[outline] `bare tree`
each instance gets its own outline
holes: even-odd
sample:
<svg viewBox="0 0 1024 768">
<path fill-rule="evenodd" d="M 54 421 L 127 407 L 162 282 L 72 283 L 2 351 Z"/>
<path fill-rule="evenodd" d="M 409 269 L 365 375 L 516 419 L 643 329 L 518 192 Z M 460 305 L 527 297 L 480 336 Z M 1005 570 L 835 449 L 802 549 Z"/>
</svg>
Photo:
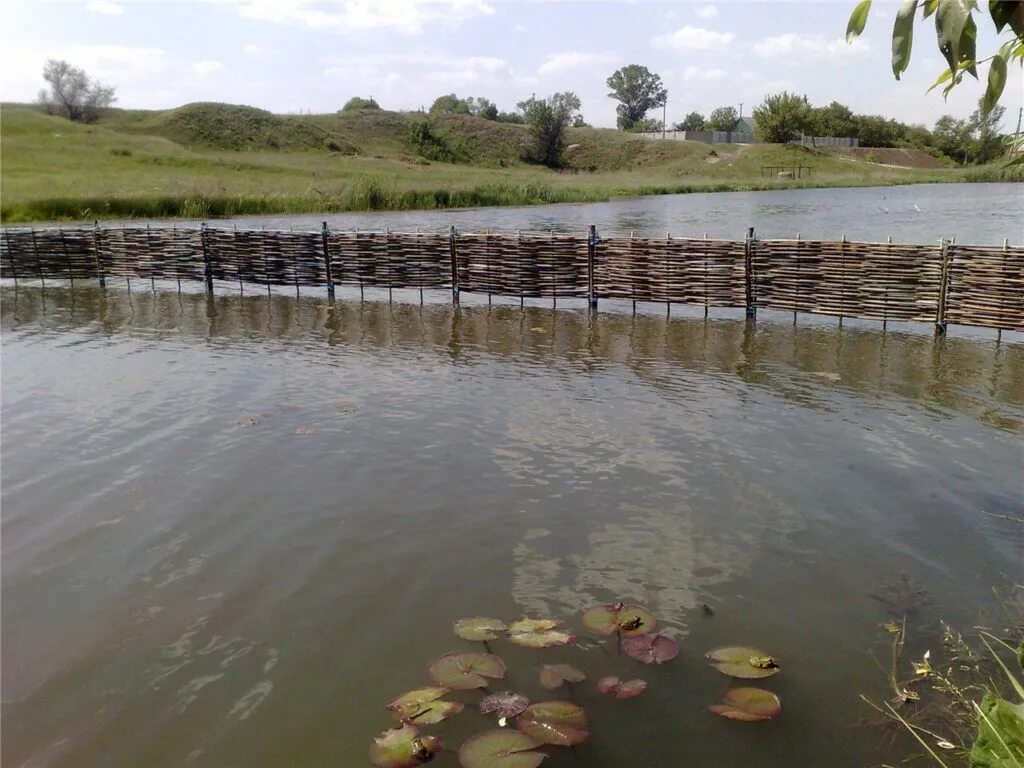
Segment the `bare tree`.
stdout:
<svg viewBox="0 0 1024 768">
<path fill-rule="evenodd" d="M 43 69 L 43 78 L 49 85 L 49 90 L 44 89 L 39 92 L 38 101 L 49 114 L 56 114 L 78 122 L 91 122 L 97 118 L 101 110 L 110 107 L 116 100 L 114 87 L 104 85 L 88 76 L 82 69 L 72 66 L 67 61 L 49 59 Z"/>
</svg>

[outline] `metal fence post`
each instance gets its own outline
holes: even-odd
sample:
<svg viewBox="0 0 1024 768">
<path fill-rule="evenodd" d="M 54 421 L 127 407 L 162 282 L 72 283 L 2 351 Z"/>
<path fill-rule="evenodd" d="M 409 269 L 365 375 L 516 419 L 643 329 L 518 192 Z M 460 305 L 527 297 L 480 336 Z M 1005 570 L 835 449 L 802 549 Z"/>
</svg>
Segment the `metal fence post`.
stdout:
<svg viewBox="0 0 1024 768">
<path fill-rule="evenodd" d="M 105 289 L 106 284 L 105 277 L 102 267 L 100 244 L 100 238 L 98 220 L 94 221 L 93 240 L 94 238 L 94 251 L 97 273 L 101 289 Z"/>
<path fill-rule="evenodd" d="M 753 279 L 753 247 L 755 242 L 754 227 L 748 227 L 744 244 L 744 265 L 746 317 L 750 319 L 756 318 L 756 312 Z"/>
<path fill-rule="evenodd" d="M 204 221 L 201 225 L 201 237 L 202 251 L 204 263 L 204 275 L 207 293 L 212 295 L 213 291 L 213 277 L 211 261 L 209 256 L 208 239 L 207 225 Z"/>
<path fill-rule="evenodd" d="M 325 220 L 322 224 L 322 240 L 323 254 L 325 261 L 325 269 L 327 285 L 327 291 L 329 300 L 333 302 L 335 298 L 335 290 L 333 278 L 333 269 L 329 246 L 329 234 L 328 225 Z"/>
<path fill-rule="evenodd" d="M 596 309 L 598 305 L 598 298 L 595 288 L 595 268 L 597 245 L 597 233 L 595 225 L 590 225 L 588 240 L 588 300 L 590 308 Z"/>
<path fill-rule="evenodd" d="M 455 226 L 451 226 L 449 233 L 449 243 L 451 274 L 452 288 L 452 298 L 453 306 L 459 306 L 459 295 L 460 291 L 459 287 L 458 270 L 457 247 L 457 232 Z"/>
<path fill-rule="evenodd" d="M 935 325 L 935 336 L 946 336 L 947 326 L 945 319 L 949 278 L 950 242 L 940 237 L 940 284 Z"/>
</svg>

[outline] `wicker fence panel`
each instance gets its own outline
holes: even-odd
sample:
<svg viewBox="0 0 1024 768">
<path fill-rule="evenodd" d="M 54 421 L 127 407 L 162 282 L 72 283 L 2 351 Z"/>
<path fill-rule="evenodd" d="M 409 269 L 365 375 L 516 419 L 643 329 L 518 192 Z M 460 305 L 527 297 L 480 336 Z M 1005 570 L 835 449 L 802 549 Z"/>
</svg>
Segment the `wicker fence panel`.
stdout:
<svg viewBox="0 0 1024 768">
<path fill-rule="evenodd" d="M 885 320 L 934 321 L 937 313 L 941 280 L 941 248 L 932 246 L 810 241 L 794 241 L 758 241 L 753 244 L 753 290 L 756 307 Z"/>
<path fill-rule="evenodd" d="M 456 243 L 459 289 L 463 291 L 536 298 L 586 297 L 588 289 L 588 236 L 555 234 L 523 233 L 518 235 L 471 234 L 458 236 Z"/>
<path fill-rule="evenodd" d="M 950 245 L 948 253 L 948 279 L 945 304 L 945 321 L 949 323 L 1016 330 L 1024 330 L 1024 248 L 1005 248 L 958 245 Z"/>
<path fill-rule="evenodd" d="M 212 279 L 273 285 L 317 286 L 326 284 L 326 264 L 321 233 L 312 232 L 254 231 L 207 228 L 201 236 L 205 238 L 206 255 L 210 260 Z"/>
<path fill-rule="evenodd" d="M 438 288 L 451 286 L 450 241 L 448 236 L 432 233 L 386 233 L 341 232 L 329 234 L 328 239 L 331 256 L 333 281 L 337 284 L 357 284 L 363 286 L 406 288 Z"/>
<path fill-rule="evenodd" d="M 595 270 L 595 290 L 600 297 L 647 301 L 698 304 L 717 307 L 745 306 L 744 260 L 744 242 L 678 238 L 653 239 L 639 238 L 608 238 L 598 243 Z"/>
</svg>

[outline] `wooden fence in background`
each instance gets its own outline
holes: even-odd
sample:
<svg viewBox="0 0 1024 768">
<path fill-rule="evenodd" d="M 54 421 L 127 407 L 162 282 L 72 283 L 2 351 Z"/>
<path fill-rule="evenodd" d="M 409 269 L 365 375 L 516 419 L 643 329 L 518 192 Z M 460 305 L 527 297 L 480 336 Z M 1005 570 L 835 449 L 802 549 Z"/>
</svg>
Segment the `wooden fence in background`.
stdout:
<svg viewBox="0 0 1024 768">
<path fill-rule="evenodd" d="M 528 298 L 581 298 L 596 306 L 600 298 L 742 308 L 752 317 L 758 308 L 871 319 L 932 322 L 941 333 L 948 323 L 1024 331 L 1024 247 L 960 245 L 946 240 L 930 245 L 756 239 L 751 229 L 743 240 L 676 238 L 598 237 L 593 227 L 588 234 L 526 233 L 515 234 L 413 233 L 330 231 L 326 225 L 319 231 L 238 230 L 203 226 L 196 228 L 165 227 L 5 229 L 0 233 L 0 277 L 38 280 L 111 278 L 205 282 L 211 292 L 218 280 L 266 286 L 323 287 L 332 299 L 337 286 L 450 289 L 456 303 L 461 292 Z"/>
</svg>

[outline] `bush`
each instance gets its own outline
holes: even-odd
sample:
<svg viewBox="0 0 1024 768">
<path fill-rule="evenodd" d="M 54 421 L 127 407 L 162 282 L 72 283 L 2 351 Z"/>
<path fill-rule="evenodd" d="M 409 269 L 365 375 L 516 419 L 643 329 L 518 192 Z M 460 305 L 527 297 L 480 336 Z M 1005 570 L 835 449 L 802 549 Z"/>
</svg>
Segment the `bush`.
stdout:
<svg viewBox="0 0 1024 768">
<path fill-rule="evenodd" d="M 380 106 L 372 97 L 368 99 L 360 97 L 353 97 L 345 103 L 340 112 L 346 112 L 350 111 L 371 109 L 376 110 L 380 110 Z"/>
</svg>

